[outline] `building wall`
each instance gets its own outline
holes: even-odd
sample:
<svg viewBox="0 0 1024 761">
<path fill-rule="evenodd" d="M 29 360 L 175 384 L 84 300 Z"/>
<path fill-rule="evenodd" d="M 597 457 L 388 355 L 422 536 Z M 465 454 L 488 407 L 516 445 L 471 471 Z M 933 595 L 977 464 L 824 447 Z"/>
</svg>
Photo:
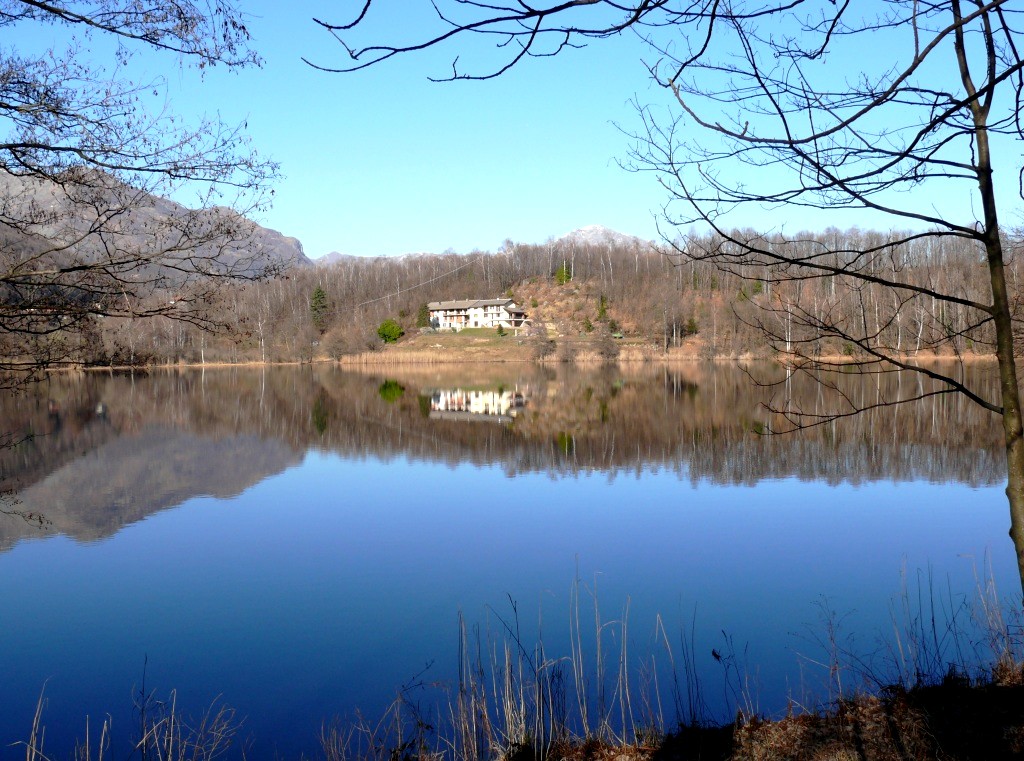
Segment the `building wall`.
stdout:
<svg viewBox="0 0 1024 761">
<path fill-rule="evenodd" d="M 499 325 L 506 328 L 517 328 L 515 316 L 506 311 L 504 306 L 473 307 L 462 310 L 432 310 L 430 314 L 431 320 L 437 319 L 439 329 L 451 329 L 460 330 L 467 327 L 490 328 L 497 328 Z"/>
</svg>

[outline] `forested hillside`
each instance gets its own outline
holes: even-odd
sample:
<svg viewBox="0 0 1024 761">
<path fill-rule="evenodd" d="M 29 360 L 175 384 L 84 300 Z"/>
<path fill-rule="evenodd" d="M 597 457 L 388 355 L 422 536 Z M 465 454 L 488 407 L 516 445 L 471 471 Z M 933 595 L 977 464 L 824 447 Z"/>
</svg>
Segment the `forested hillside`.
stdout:
<svg viewBox="0 0 1024 761">
<path fill-rule="evenodd" d="M 584 336 L 596 331 L 622 333 L 628 342 L 648 344 L 652 351 L 682 351 L 701 356 L 765 356 L 797 347 L 805 353 L 854 356 L 861 350 L 834 332 L 810 343 L 808 324 L 852 325 L 892 351 L 908 353 L 989 353 L 991 327 L 969 323 L 965 308 L 843 277 L 795 278 L 781 268 L 744 266 L 727 271 L 686 257 L 688 249 L 706 251 L 722 244 L 713 237 L 690 236 L 669 247 L 625 239 L 594 243 L 569 238 L 538 245 L 507 243 L 498 251 L 382 258 L 343 257 L 316 267 L 293 268 L 270 281 L 222 284 L 211 311 L 219 316 L 220 330 L 211 333 L 177 320 L 98 318 L 90 340 L 81 347 L 79 360 L 92 364 L 195 362 L 307 361 L 381 349 L 377 328 L 384 319 L 396 319 L 409 338 L 419 332 L 423 305 L 434 300 L 513 296 L 549 337 Z M 897 272 L 907 281 L 982 301 L 987 286 L 983 252 L 964 241 L 831 229 L 822 234 L 761 240 L 763 245 L 803 246 L 811 257 L 826 249 L 839 260 L 845 251 L 860 270 Z M 1019 282 L 1019 263 L 1015 257 L 1008 268 L 1014 285 Z M 1012 239 L 1007 245 L 1016 252 L 1020 242 Z M 316 306 L 312 295 L 321 290 Z"/>
</svg>

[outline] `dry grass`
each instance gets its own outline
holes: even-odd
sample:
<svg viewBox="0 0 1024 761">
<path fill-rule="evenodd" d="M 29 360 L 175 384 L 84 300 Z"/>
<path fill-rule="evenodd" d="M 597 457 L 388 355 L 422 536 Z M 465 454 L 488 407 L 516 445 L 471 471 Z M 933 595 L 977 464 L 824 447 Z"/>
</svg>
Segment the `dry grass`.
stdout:
<svg viewBox="0 0 1024 761">
<path fill-rule="evenodd" d="M 166 701 L 155 700 L 152 694 L 141 693 L 136 703 L 137 726 L 129 757 L 149 761 L 211 761 L 224 756 L 233 748 L 237 748 L 237 737 L 241 724 L 234 710 L 215 701 L 197 720 L 185 716 L 178 710 L 176 693 L 172 691 Z M 77 746 L 74 756 L 75 761 L 105 761 L 114 755 L 111 750 L 111 721 L 103 721 L 98 737 L 94 737 L 87 719 L 84 737 Z M 45 727 L 43 723 L 45 697 L 40 695 L 28 739 L 20 744 L 24 749 L 26 761 L 51 761 L 45 750 Z"/>
<path fill-rule="evenodd" d="M 660 657 L 672 676 L 660 685 L 656 674 L 666 672 L 649 655 L 638 663 L 629 650 L 629 600 L 618 618 L 603 617 L 596 589 L 575 580 L 571 588 L 569 653 L 549 654 L 541 637 L 528 644 L 521 631 L 517 606 L 511 602 L 511 616 L 494 613 L 498 626 L 482 630 L 459 619 L 459 668 L 451 685 L 426 684 L 421 674 L 404 686 L 383 718 L 324 725 L 319 756 L 327 761 L 763 761 L 991 761 L 1024 758 L 1024 663 L 1015 607 L 999 606 L 992 583 L 978 583 L 978 598 L 952 611 L 951 620 L 940 629 L 931 587 L 904 593 L 894 617 L 900 630 L 885 673 L 868 673 L 862 659 L 843 650 L 837 617 L 825 611 L 821 635 L 825 656 L 818 664 L 828 674 L 828 699 L 816 708 L 792 710 L 775 720 L 758 715 L 740 662 L 728 641 L 719 654 L 726 687 L 740 709 L 735 722 L 723 726 L 709 721 L 696 674 L 693 634 L 682 633 L 678 650 L 659 622 L 656 630 L 664 651 Z M 232 710 L 215 705 L 196 721 L 183 720 L 173 697 L 160 703 L 140 692 L 132 757 L 173 761 L 211 759 L 235 752 L 238 723 Z M 96 739 L 87 734 L 76 755 L 77 761 L 103 761 L 110 756 L 110 726 L 105 723 Z M 42 698 L 24 747 L 27 761 L 46 761 Z M 425 689 L 441 687 L 440 700 L 424 700 Z M 971 616 L 972 628 L 961 617 Z"/>
</svg>

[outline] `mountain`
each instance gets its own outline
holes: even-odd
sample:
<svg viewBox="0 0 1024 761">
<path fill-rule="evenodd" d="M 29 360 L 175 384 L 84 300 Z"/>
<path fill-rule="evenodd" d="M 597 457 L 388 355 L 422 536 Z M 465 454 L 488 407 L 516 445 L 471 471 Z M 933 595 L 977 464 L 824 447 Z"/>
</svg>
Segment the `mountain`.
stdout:
<svg viewBox="0 0 1024 761">
<path fill-rule="evenodd" d="M 381 256 L 345 254 L 337 251 L 333 251 L 311 261 L 315 266 L 331 266 L 342 262 L 351 263 L 363 261 L 367 261 L 381 258 Z M 436 254 L 425 252 L 416 252 L 414 253 L 405 253 L 397 255 L 387 255 L 387 258 L 392 261 L 402 261 L 410 258 L 435 256 Z"/>
<path fill-rule="evenodd" d="M 580 245 L 605 246 L 609 245 L 620 246 L 628 246 L 636 244 L 648 244 L 649 242 L 638 237 L 621 233 L 601 225 L 589 225 L 570 232 L 558 238 L 556 242 L 574 243 Z"/>
<path fill-rule="evenodd" d="M 124 251 L 145 265 L 134 269 L 142 275 L 158 272 L 172 280 L 199 264 L 247 275 L 270 266 L 279 268 L 311 266 L 298 239 L 264 227 L 223 206 L 193 210 L 171 200 L 130 187 L 101 172 L 83 170 L 69 182 L 63 183 L 0 171 L 0 203 L 3 209 L 3 243 L 6 248 L 17 248 L 30 255 L 36 251 L 68 246 L 64 255 L 95 262 L 124 258 Z M 60 260 L 62 253 L 51 253 L 51 257 Z"/>
<path fill-rule="evenodd" d="M 301 462 L 303 453 L 282 440 L 246 433 L 206 436 L 158 423 L 148 423 L 130 434 L 111 430 L 106 440 L 91 449 L 79 451 L 77 458 L 64 463 L 11 498 L 0 494 L 0 553 L 21 540 L 62 533 L 82 542 L 109 537 L 125 526 L 199 496 L 211 496 L 221 499 L 232 498 L 254 485 Z M 43 524 L 24 519 L 25 515 L 46 516 Z"/>
<path fill-rule="evenodd" d="M 554 242 L 580 245 L 599 246 L 605 246 L 609 245 L 630 247 L 635 245 L 649 246 L 651 242 L 636 236 L 627 235 L 601 225 L 589 225 L 570 232 L 558 238 Z M 362 260 L 378 258 L 370 256 L 361 256 L 333 251 L 311 261 L 318 266 L 331 266 L 342 262 L 351 263 Z M 400 260 L 404 258 L 437 256 L 437 253 L 421 252 L 403 254 L 399 256 L 390 255 L 386 258 L 392 260 Z M 445 254 L 455 253 L 450 249 Z"/>
<path fill-rule="evenodd" d="M 318 266 L 327 266 L 336 264 L 340 262 L 350 262 L 361 259 L 366 258 L 350 254 L 344 254 L 337 251 L 333 251 L 311 261 Z"/>
</svg>

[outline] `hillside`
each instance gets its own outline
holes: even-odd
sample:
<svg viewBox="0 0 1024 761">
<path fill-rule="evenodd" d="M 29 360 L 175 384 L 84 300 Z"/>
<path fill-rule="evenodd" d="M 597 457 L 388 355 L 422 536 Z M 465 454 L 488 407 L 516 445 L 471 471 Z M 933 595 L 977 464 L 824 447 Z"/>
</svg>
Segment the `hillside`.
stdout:
<svg viewBox="0 0 1024 761">
<path fill-rule="evenodd" d="M 182 324 L 195 331 L 201 350 L 208 334 L 225 331 L 228 307 L 223 300 L 233 285 L 312 268 L 298 240 L 261 226 L 224 206 L 193 209 L 127 185 L 106 173 L 78 168 L 67 171 L 56 180 L 0 172 L 0 387 L 45 368 L 70 364 L 146 363 L 153 355 L 143 336 L 160 336 L 178 356 L 187 341 Z"/>
<path fill-rule="evenodd" d="M 309 266 L 311 262 L 305 255 L 298 239 L 261 226 L 224 207 L 193 210 L 167 199 L 130 188 L 96 172 L 82 187 L 0 172 L 0 195 L 4 200 L 4 222 L 5 248 L 20 240 L 26 248 L 38 251 L 42 242 L 63 247 L 62 255 L 97 262 L 110 255 L 111 243 L 119 252 L 138 251 L 144 256 L 171 251 L 176 235 L 198 242 L 187 253 L 193 268 L 202 262 L 216 261 L 225 271 L 240 268 L 240 274 L 252 274 L 271 265 L 279 267 Z M 172 281 L 183 278 L 189 269 L 177 256 L 174 268 L 163 268 L 160 273 Z M 228 240 L 209 234 L 230 224 L 232 234 Z M 142 274 L 150 275 L 159 267 L 155 259 Z"/>
<path fill-rule="evenodd" d="M 854 358 L 870 355 L 847 333 L 814 332 L 815 320 L 868 331 L 867 343 L 887 352 L 919 357 L 990 355 L 993 329 L 989 323 L 971 324 L 965 308 L 937 308 L 924 296 L 894 301 L 892 290 L 876 283 L 857 287 L 842 278 L 791 279 L 784 270 L 767 265 L 725 270 L 682 252 L 715 250 L 715 236 L 690 237 L 677 248 L 650 243 L 595 227 L 577 231 L 581 234 L 537 245 L 512 243 L 495 252 L 416 254 L 382 258 L 339 256 L 332 262 L 292 267 L 285 276 L 257 282 L 219 282 L 191 303 L 208 311 L 206 324 L 168 326 L 122 314 L 105 316 L 93 325 L 100 338 L 72 351 L 79 362 L 104 365 L 192 362 L 431 361 L 604 358 L 690 357 L 767 358 L 800 346 L 811 355 Z M 959 288 L 970 298 L 982 293 L 986 282 L 969 241 L 936 249 L 912 241 L 879 247 L 894 258 L 906 282 L 941 289 Z M 419 316 L 429 301 L 513 297 L 527 312 L 533 329 L 513 336 L 432 334 Z M 854 249 L 885 236 L 854 229 L 828 232 L 828 245 Z M 397 322 L 404 334 L 396 344 L 386 344 L 377 330 L 386 319 Z M 1015 291 L 1023 276 L 1015 259 L 1008 270 Z M 267 232 L 268 250 L 289 240 Z M 815 234 L 806 232 L 806 246 L 814 246 Z"/>
</svg>

